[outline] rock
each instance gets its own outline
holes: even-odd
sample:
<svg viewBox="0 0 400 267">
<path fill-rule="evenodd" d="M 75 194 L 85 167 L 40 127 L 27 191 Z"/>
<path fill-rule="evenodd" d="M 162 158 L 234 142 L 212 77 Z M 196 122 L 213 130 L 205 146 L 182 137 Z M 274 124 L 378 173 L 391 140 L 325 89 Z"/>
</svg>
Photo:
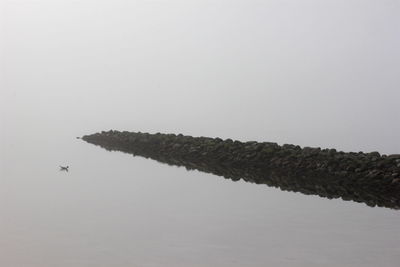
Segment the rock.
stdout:
<svg viewBox="0 0 400 267">
<path fill-rule="evenodd" d="M 370 157 L 374 157 L 379 158 L 380 157 L 380 153 L 376 151 L 372 152 L 368 153 L 368 154 Z"/>
<path fill-rule="evenodd" d="M 111 130 L 111 131 L 82 136 L 83 140 L 103 147 L 108 150 L 116 150 L 153 159 L 168 164 L 182 166 L 190 170 L 194 169 L 222 176 L 234 180 L 242 179 L 257 183 L 262 183 L 285 190 L 320 195 L 330 198 L 340 197 L 358 202 L 372 203 L 391 208 L 400 207 L 400 154 L 394 155 L 381 156 L 379 152 L 363 153 L 347 153 L 333 149 L 324 149 L 308 147 L 304 147 L 288 144 L 281 146 L 275 143 L 266 142 L 260 143 L 253 141 L 245 142 L 229 139 L 223 140 L 219 138 L 199 137 L 160 133 L 154 134 L 135 132 L 122 132 Z"/>
</svg>

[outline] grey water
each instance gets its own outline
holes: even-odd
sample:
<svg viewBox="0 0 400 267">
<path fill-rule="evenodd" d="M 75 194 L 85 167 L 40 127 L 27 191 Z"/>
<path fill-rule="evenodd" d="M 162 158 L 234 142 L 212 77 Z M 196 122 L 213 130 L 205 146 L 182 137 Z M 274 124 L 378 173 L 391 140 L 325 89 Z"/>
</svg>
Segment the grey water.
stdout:
<svg viewBox="0 0 400 267">
<path fill-rule="evenodd" d="M 110 152 L 84 142 L 76 137 L 108 129 L 149 132 L 180 133 L 191 135 L 274 142 L 330 148 L 346 151 L 378 151 L 384 154 L 400 153 L 399 99 L 400 63 L 400 4 L 395 1 L 248 1 L 73 1 L 0 1 L 0 267 L 170 266 L 397 266 L 400 261 L 400 212 L 339 199 L 331 200 L 239 181 L 235 182 L 210 174 L 192 171 L 117 152 Z M 68 172 L 58 170 L 60 166 L 70 165 Z"/>
</svg>

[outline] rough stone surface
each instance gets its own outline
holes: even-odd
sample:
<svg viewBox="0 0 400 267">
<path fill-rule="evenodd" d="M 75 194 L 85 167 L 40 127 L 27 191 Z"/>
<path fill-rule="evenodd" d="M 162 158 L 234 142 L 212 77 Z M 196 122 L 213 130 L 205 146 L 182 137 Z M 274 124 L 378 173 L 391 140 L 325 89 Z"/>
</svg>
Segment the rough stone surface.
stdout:
<svg viewBox="0 0 400 267">
<path fill-rule="evenodd" d="M 298 146 L 286 144 L 280 147 L 277 143 L 263 142 L 248 142 L 234 141 L 230 139 L 224 140 L 219 138 L 199 137 L 158 133 L 154 134 L 135 132 L 111 131 L 82 136 L 85 141 L 102 147 L 108 150 L 116 150 L 152 159 L 172 165 L 183 166 L 189 170 L 193 169 L 221 176 L 236 181 L 242 179 L 246 181 L 276 187 L 286 191 L 292 191 L 316 195 L 329 198 L 340 198 L 365 203 L 370 206 L 382 206 L 396 209 L 400 209 L 400 155 L 381 155 L 377 152 L 366 153 L 342 152 L 331 149 L 326 149 L 306 147 L 302 148 Z"/>
</svg>

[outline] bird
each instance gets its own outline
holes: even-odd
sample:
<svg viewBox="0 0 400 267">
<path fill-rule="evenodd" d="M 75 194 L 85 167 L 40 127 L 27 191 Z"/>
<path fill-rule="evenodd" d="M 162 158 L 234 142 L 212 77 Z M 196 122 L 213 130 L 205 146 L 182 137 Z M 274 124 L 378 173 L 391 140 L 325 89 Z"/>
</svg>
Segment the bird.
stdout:
<svg viewBox="0 0 400 267">
<path fill-rule="evenodd" d="M 68 172 L 69 170 L 69 166 L 60 166 L 60 171 L 64 171 Z"/>
</svg>

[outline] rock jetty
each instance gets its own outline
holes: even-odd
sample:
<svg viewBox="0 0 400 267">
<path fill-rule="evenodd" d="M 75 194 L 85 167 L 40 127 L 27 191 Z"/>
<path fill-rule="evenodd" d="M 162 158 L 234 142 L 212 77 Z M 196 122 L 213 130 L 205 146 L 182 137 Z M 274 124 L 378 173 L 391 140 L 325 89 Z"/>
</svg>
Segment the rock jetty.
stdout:
<svg viewBox="0 0 400 267">
<path fill-rule="evenodd" d="M 351 152 L 347 153 L 330 149 L 303 147 L 287 144 L 281 146 L 275 143 L 265 142 L 242 142 L 229 139 L 223 140 L 219 138 L 199 137 L 186 136 L 181 134 L 154 134 L 111 130 L 109 131 L 83 136 L 83 140 L 110 150 L 120 151 L 156 160 L 170 165 L 183 166 L 190 170 L 194 169 L 224 177 L 236 181 L 241 179 L 245 181 L 280 188 L 281 190 L 298 192 L 330 198 L 340 198 L 365 203 L 370 206 L 377 206 L 400 209 L 400 154 L 394 155 L 381 155 L 377 152 L 366 153 L 360 152 Z"/>
</svg>

